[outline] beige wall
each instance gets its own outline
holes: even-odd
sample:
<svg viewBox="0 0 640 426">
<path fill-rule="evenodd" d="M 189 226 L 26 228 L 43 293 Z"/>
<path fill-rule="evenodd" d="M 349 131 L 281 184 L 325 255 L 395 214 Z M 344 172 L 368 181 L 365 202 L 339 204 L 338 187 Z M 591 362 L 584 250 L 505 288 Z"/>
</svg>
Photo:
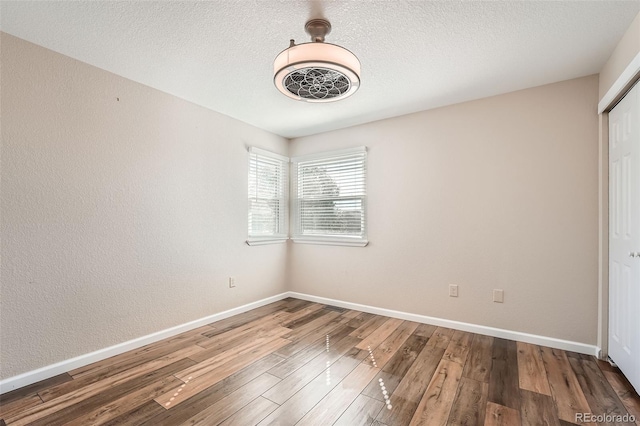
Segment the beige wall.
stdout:
<svg viewBox="0 0 640 426">
<path fill-rule="evenodd" d="M 1 34 L 1 113 L 2 117 L 1 182 L 1 265 L 0 378 L 5 378 L 285 291 L 286 244 L 248 248 L 246 244 L 247 144 L 287 154 L 287 140 L 195 105 L 7 35 Z M 229 290 L 226 279 L 230 275 L 237 277 L 237 288 Z"/>
<path fill-rule="evenodd" d="M 369 147 L 369 247 L 361 248 L 293 244 L 290 253 L 290 288 L 294 291 L 414 313 L 592 344 L 596 344 L 598 273 L 598 76 L 591 76 L 293 140 L 290 147 L 291 156 L 361 145 Z M 493 288 L 505 289 L 505 304 L 492 303 Z M 460 298 L 448 298 L 448 284 L 459 284 Z"/>
<path fill-rule="evenodd" d="M 296 155 L 361 145 L 369 146 L 369 246 L 364 248 L 299 245 L 246 246 L 246 145 L 253 145 L 287 154 L 286 140 L 232 119 L 2 33 L 1 38 L 1 194 L 0 380 L 8 377 L 273 295 L 288 289 L 326 297 L 593 344 L 596 340 L 598 233 L 598 122 L 596 112 L 598 78 L 592 76 L 291 141 L 289 152 Z M 505 304 L 491 303 L 491 289 L 504 288 Z M 460 298 L 447 298 L 447 284 L 460 285 Z M 228 290 L 226 278 L 235 275 L 239 287 Z"/>
<path fill-rule="evenodd" d="M 640 12 L 633 21 L 614 50 L 600 73 L 599 92 L 599 100 L 603 97 L 631 61 L 640 51 Z"/>
</svg>

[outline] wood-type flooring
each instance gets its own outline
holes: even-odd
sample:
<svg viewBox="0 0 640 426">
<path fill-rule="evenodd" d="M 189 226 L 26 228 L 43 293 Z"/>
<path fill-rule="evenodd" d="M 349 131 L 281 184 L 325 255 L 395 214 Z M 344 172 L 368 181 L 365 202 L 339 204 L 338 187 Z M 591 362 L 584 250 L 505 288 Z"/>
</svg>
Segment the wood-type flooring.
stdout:
<svg viewBox="0 0 640 426">
<path fill-rule="evenodd" d="M 562 425 L 581 424 L 580 415 L 609 415 L 598 424 L 623 424 L 615 416 L 633 415 L 640 426 L 640 399 L 617 369 L 593 357 L 565 351 L 365 313 L 290 298 L 243 313 L 52 378 L 0 396 L 0 425 L 143 425 L 154 426 L 177 425 L 338 425 L 342 426 L 485 425 Z"/>
</svg>

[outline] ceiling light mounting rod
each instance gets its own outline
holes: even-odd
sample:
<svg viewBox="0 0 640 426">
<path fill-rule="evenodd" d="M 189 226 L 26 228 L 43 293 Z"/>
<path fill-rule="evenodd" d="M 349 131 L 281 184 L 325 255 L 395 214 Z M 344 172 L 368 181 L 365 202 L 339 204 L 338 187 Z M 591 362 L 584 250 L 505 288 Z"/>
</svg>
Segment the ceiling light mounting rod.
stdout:
<svg viewBox="0 0 640 426">
<path fill-rule="evenodd" d="M 310 19 L 305 25 L 305 30 L 311 37 L 311 42 L 325 42 L 325 36 L 331 32 L 331 26 L 330 22 L 324 19 Z"/>
</svg>

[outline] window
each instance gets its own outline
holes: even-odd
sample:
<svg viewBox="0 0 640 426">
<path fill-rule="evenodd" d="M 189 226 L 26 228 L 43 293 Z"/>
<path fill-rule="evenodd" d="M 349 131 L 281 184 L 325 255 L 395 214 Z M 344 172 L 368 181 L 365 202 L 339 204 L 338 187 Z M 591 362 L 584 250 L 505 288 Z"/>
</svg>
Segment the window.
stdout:
<svg viewBox="0 0 640 426">
<path fill-rule="evenodd" d="M 327 244 L 365 246 L 367 242 L 366 217 L 366 163 L 367 153 L 365 147 L 300 157 L 292 159 L 293 165 L 293 213 L 294 225 L 292 235 L 293 241 Z"/>
<path fill-rule="evenodd" d="M 249 153 L 248 198 L 249 203 L 248 224 L 248 245 L 254 245 L 286 241 L 288 234 L 288 182 L 289 158 L 257 148 L 251 147 Z"/>
</svg>

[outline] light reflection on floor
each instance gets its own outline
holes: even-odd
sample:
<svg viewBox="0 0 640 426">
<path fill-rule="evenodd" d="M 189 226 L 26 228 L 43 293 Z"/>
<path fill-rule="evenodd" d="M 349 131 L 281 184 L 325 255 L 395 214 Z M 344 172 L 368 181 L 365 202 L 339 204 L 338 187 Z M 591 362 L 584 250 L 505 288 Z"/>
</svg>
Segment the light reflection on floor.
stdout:
<svg viewBox="0 0 640 426">
<path fill-rule="evenodd" d="M 165 403 L 165 406 L 170 406 L 172 401 L 174 400 L 177 395 L 178 397 L 179 392 L 181 392 L 186 385 L 192 378 L 192 376 L 190 376 L 184 383 L 177 391 L 177 392 L 172 395 L 174 396 L 170 398 L 169 402 Z"/>
<path fill-rule="evenodd" d="M 392 405 L 388 393 L 384 384 L 384 380 L 381 378 L 379 378 L 379 383 L 383 397 L 384 397 L 387 408 L 387 409 L 391 410 L 392 409 Z M 377 368 L 377 364 L 372 350 L 370 346 L 368 346 L 369 356 L 372 362 L 374 368 Z"/>
<path fill-rule="evenodd" d="M 330 367 L 331 363 L 328 359 L 326 362 L 326 385 L 329 386 L 331 385 Z M 330 348 L 330 339 L 328 333 L 326 336 L 326 352 L 329 352 Z"/>
</svg>

